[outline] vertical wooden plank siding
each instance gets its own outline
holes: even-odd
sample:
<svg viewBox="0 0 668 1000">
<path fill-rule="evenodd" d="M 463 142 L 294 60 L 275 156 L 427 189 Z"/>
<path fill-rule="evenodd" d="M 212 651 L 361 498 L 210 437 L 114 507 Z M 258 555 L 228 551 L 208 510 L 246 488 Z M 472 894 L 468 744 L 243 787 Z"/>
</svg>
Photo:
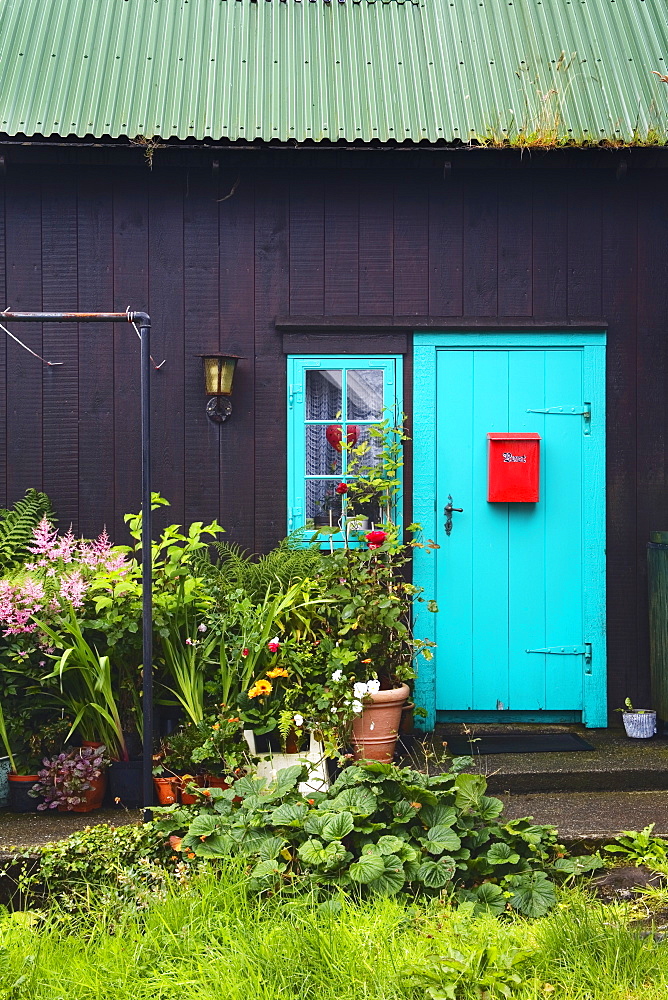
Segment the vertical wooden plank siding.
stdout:
<svg viewBox="0 0 668 1000">
<path fill-rule="evenodd" d="M 637 498 L 637 389 L 636 385 L 638 304 L 637 299 L 638 262 L 637 253 L 638 207 L 636 182 L 621 184 L 611 179 L 603 183 L 602 201 L 608 210 L 603 214 L 601 263 L 604 311 L 608 322 L 607 374 L 608 423 L 607 478 L 607 549 L 608 571 L 607 628 L 609 663 L 609 708 L 622 706 L 625 697 L 638 698 L 639 673 L 647 670 L 647 664 L 637 664 L 638 630 L 647 628 L 646 615 L 641 622 L 637 617 L 637 600 L 647 600 L 639 591 L 639 558 L 645 559 L 645 553 L 639 553 L 636 540 Z M 642 429 L 645 435 L 653 433 L 651 423 Z"/>
<path fill-rule="evenodd" d="M 290 253 L 289 207 L 288 199 L 289 187 L 288 177 L 278 172 L 262 172 L 257 179 L 255 210 L 255 456 L 255 550 L 264 552 L 285 534 L 287 486 L 285 461 L 287 429 L 286 424 L 286 371 L 281 342 L 274 325 L 274 317 L 287 311 L 289 303 L 288 281 Z"/>
<path fill-rule="evenodd" d="M 649 640 L 647 627 L 647 569 L 646 548 L 651 532 L 668 523 L 666 446 L 668 441 L 668 394 L 666 384 L 668 353 L 666 326 L 668 319 L 668 256 L 666 252 L 666 234 L 668 230 L 668 204 L 665 195 L 665 178 L 652 173 L 639 190 L 638 237 L 637 416 L 637 512 L 638 592 L 636 604 L 636 618 L 643 626 L 638 631 L 637 664 L 644 665 L 649 661 Z M 646 672 L 639 679 L 636 697 L 636 704 L 650 704 Z"/>
<path fill-rule="evenodd" d="M 325 187 L 322 175 L 296 177 L 290 185 L 290 266 L 289 279 L 290 313 L 297 315 L 324 315 L 325 222 Z"/>
<path fill-rule="evenodd" d="M 324 237 L 325 280 L 324 297 L 324 315 L 354 315 L 358 313 L 359 297 L 359 195 L 356 175 L 345 171 L 338 174 L 326 174 L 325 193 Z"/>
<path fill-rule="evenodd" d="M 431 181 L 429 188 L 429 312 L 434 315 L 457 316 L 463 314 L 463 186 L 461 176 L 452 176 L 449 172 L 442 176 L 438 174 Z"/>
<path fill-rule="evenodd" d="M 567 262 L 567 245 L 568 221 L 566 185 L 558 173 L 546 170 L 533 179 L 533 315 L 541 319 L 561 319 L 568 315 Z"/>
<path fill-rule="evenodd" d="M 167 524 L 185 522 L 185 417 L 184 258 L 184 174 L 180 171 L 166 171 L 157 160 L 149 186 L 148 220 L 149 288 L 149 309 L 152 325 L 151 336 L 152 354 L 155 364 L 162 367 L 151 372 L 152 422 L 152 466 L 153 488 L 169 501 L 170 508 L 159 507 L 155 512 L 155 534 Z"/>
<path fill-rule="evenodd" d="M 57 367 L 46 367 L 43 372 L 43 488 L 51 496 L 57 490 L 60 496 L 58 514 L 62 529 L 79 522 L 79 415 L 78 400 L 79 378 L 78 333 L 76 325 L 64 324 L 44 324 L 43 345 L 45 359 L 63 363 Z M 77 306 L 77 210 L 76 177 L 60 173 L 45 176 L 43 182 L 42 215 L 43 255 L 43 308 L 66 311 Z M 87 371 L 84 378 L 94 378 L 94 371 Z"/>
<path fill-rule="evenodd" d="M 0 505 L 4 508 L 7 504 L 7 386 L 6 375 L 7 353 L 7 335 L 0 331 Z M 0 180 L 0 295 L 3 303 L 7 301 L 6 272 L 6 256 L 5 237 L 6 233 L 5 202 L 5 182 L 3 176 Z"/>
<path fill-rule="evenodd" d="M 218 208 L 219 186 L 210 168 L 188 171 L 184 213 L 185 303 L 185 457 L 184 464 L 185 486 L 185 521 L 202 520 L 208 523 L 219 515 L 219 439 L 230 431 L 231 424 L 216 424 L 207 418 L 201 358 L 195 356 L 220 349 L 218 231 Z"/>
<path fill-rule="evenodd" d="M 399 173 L 395 182 L 394 205 L 394 314 L 399 315 L 427 314 L 429 307 L 428 285 L 429 281 L 428 256 L 429 249 L 428 232 L 428 202 L 423 189 L 416 185 L 413 177 L 406 173 Z"/>
<path fill-rule="evenodd" d="M 98 533 L 105 525 L 111 534 L 116 523 L 115 514 L 114 341 L 114 328 L 108 324 L 82 324 L 79 329 L 79 362 L 81 376 L 79 382 L 79 496 L 80 519 L 77 528 L 78 532 L 88 537 Z M 113 188 L 110 177 L 93 168 L 80 167 L 78 177 L 77 264 L 77 303 L 82 310 L 103 311 L 113 300 Z M 57 487 L 52 494 L 56 509 L 60 501 L 60 493 Z"/>
<path fill-rule="evenodd" d="M 668 221 L 668 171 L 637 169 L 617 181 L 612 156 L 610 169 L 554 169 L 549 166 L 479 170 L 454 163 L 452 170 L 286 168 L 278 156 L 260 168 L 250 156 L 237 189 L 227 200 L 239 172 L 222 159 L 220 183 L 207 163 L 182 162 L 124 165 L 10 164 L 0 199 L 0 284 L 5 308 L 149 308 L 154 321 L 153 355 L 166 366 L 152 374 L 155 483 L 173 503 L 164 520 L 221 519 L 233 540 L 265 551 L 282 536 L 285 522 L 285 361 L 276 316 L 444 316 L 474 319 L 520 317 L 559 324 L 590 318 L 608 323 L 608 640 L 610 705 L 648 696 L 645 549 L 648 530 L 665 526 L 665 484 L 668 422 L 664 388 L 668 353 L 665 343 L 668 283 L 664 236 Z M 0 351 L 0 504 L 13 503 L 29 487 L 46 485 L 62 520 L 89 535 L 106 523 L 115 538 L 124 539 L 123 514 L 139 507 L 139 343 L 131 327 L 80 326 L 77 342 L 61 327 L 42 328 L 23 324 L 16 332 L 35 350 L 68 364 L 51 371 L 4 337 Z M 207 420 L 199 354 L 220 347 L 241 355 L 231 420 L 220 427 Z M 291 341 L 299 351 L 315 343 L 324 354 L 363 349 L 355 328 L 345 334 L 314 329 Z M 372 334 L 373 352 L 381 353 L 389 328 Z"/>
<path fill-rule="evenodd" d="M 359 208 L 359 315 L 391 315 L 393 310 L 394 228 L 392 181 L 384 177 L 363 175 L 360 179 Z"/>
<path fill-rule="evenodd" d="M 133 327 L 124 323 L 114 325 L 115 516 L 113 536 L 117 538 L 125 536 L 124 513 L 139 512 L 141 504 L 141 451 L 140 440 L 141 418 L 139 391 L 140 383 L 140 344 Z M 142 172 L 125 168 L 114 172 L 114 207 L 113 228 L 114 250 L 114 311 L 123 311 L 128 307 L 135 309 L 148 302 L 148 168 Z"/>
<path fill-rule="evenodd" d="M 498 210 L 498 316 L 531 316 L 533 308 L 532 287 L 532 246 L 533 228 L 531 188 L 527 181 L 527 172 L 515 172 L 500 186 Z"/>
<path fill-rule="evenodd" d="M 7 502 L 12 505 L 31 487 L 41 489 L 43 481 L 42 409 L 43 365 L 13 341 L 8 341 L 7 349 Z M 6 188 L 7 304 L 16 310 L 39 311 L 42 307 L 41 173 L 39 168 L 27 167 L 19 171 L 9 171 Z M 42 325 L 22 323 L 17 336 L 38 354 L 42 354 Z"/>
<path fill-rule="evenodd" d="M 220 522 L 226 529 L 225 539 L 252 551 L 254 542 L 255 498 L 255 432 L 254 325 L 255 281 L 254 253 L 255 185 L 252 177 L 246 177 L 233 197 L 221 202 L 219 208 L 219 260 L 221 349 L 243 357 L 237 364 L 234 384 L 233 413 L 220 436 L 219 468 L 220 472 Z M 221 180 L 221 191 L 230 189 L 224 176 Z"/>
<path fill-rule="evenodd" d="M 463 294 L 464 316 L 496 316 L 498 312 L 497 270 L 498 266 L 498 197 L 497 178 L 484 170 L 479 177 L 467 177 L 465 183 L 463 246 Z"/>
</svg>

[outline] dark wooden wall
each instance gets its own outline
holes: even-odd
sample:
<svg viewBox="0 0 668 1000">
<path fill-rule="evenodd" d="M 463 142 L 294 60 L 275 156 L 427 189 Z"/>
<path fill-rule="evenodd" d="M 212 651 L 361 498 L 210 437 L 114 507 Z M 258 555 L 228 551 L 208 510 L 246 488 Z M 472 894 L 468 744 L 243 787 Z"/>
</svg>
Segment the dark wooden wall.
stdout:
<svg viewBox="0 0 668 1000">
<path fill-rule="evenodd" d="M 173 505 L 162 522 L 218 518 L 227 529 L 227 538 L 262 551 L 285 533 L 285 374 L 283 338 L 274 317 L 391 316 L 534 319 L 538 321 L 605 320 L 608 325 L 608 623 L 611 705 L 648 698 L 645 549 L 650 528 L 668 528 L 666 486 L 668 267 L 668 171 L 640 169 L 593 168 L 529 169 L 519 161 L 498 169 L 469 168 L 464 158 L 448 169 L 412 170 L 401 167 L 319 169 L 316 155 L 303 170 L 297 157 L 257 165 L 249 153 L 217 171 L 201 160 L 161 163 L 158 151 L 152 172 L 142 162 L 72 163 L 20 163 L 10 157 L 0 193 L 0 299 L 14 309 L 149 309 L 153 320 L 153 357 L 166 364 L 153 374 L 154 482 Z M 129 326 L 68 328 L 44 325 L 14 329 L 35 351 L 64 366 L 47 368 L 3 336 L 0 351 L 0 504 L 11 504 L 31 485 L 50 493 L 62 523 L 90 535 L 106 524 L 116 540 L 123 536 L 123 513 L 139 508 L 138 340 Z M 198 353 L 221 348 L 247 357 L 239 364 L 232 419 L 220 428 L 206 419 Z M 359 351 L 373 349 L 386 334 L 396 349 L 397 333 L 382 329 L 366 336 L 323 331 L 285 337 L 293 347 Z"/>
</svg>

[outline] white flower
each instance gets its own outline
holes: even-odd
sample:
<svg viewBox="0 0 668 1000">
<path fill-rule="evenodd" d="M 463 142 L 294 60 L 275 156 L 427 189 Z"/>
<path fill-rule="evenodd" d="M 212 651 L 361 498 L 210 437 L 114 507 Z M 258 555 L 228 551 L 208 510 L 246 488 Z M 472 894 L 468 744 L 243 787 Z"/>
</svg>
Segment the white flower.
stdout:
<svg viewBox="0 0 668 1000">
<path fill-rule="evenodd" d="M 304 721 L 303 716 L 296 712 L 293 716 L 294 723 L 298 728 L 303 726 Z"/>
<path fill-rule="evenodd" d="M 364 682 L 356 682 L 353 689 L 354 697 L 357 699 L 362 699 L 368 692 L 368 685 Z"/>
<path fill-rule="evenodd" d="M 354 714 L 361 714 L 363 710 L 363 705 L 361 701 L 355 700 L 352 704 L 352 710 Z"/>
<path fill-rule="evenodd" d="M 338 669 L 332 673 L 331 677 L 332 681 L 336 682 L 340 681 L 343 675 L 343 673 L 342 669 Z"/>
<path fill-rule="evenodd" d="M 373 694 L 377 693 L 380 689 L 380 682 L 376 679 L 372 679 L 367 682 L 367 690 L 369 694 Z"/>
<path fill-rule="evenodd" d="M 336 707 L 332 707 L 331 712 L 334 716 L 335 715 L 338 713 L 338 709 Z"/>
</svg>

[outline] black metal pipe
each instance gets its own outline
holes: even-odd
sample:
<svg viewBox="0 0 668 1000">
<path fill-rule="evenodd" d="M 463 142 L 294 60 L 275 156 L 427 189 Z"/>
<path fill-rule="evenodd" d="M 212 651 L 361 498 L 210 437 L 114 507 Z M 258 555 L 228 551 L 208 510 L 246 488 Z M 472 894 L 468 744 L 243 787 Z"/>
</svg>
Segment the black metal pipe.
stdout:
<svg viewBox="0 0 668 1000">
<path fill-rule="evenodd" d="M 130 322 L 139 326 L 141 346 L 141 439 L 142 461 L 142 625 L 143 685 L 143 783 L 144 818 L 149 820 L 153 803 L 152 760 L 153 740 L 152 599 L 152 521 L 151 496 L 150 404 L 150 333 L 151 321 L 148 313 L 130 311 L 118 313 L 64 312 L 16 312 L 9 310 L 0 313 L 0 319 L 13 322 L 66 322 L 73 323 L 106 322 Z"/>
</svg>

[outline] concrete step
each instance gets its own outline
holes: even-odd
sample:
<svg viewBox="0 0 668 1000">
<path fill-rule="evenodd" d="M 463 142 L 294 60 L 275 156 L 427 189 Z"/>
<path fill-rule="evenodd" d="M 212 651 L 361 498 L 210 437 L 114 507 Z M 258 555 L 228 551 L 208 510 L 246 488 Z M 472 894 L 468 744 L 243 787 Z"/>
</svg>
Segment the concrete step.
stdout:
<svg viewBox="0 0 668 1000">
<path fill-rule="evenodd" d="M 504 805 L 504 816 L 510 819 L 532 816 L 537 823 L 547 823 L 558 827 L 561 842 L 566 842 L 571 849 L 585 848 L 589 849 L 608 843 L 625 830 L 640 830 L 654 822 L 654 835 L 668 837 L 668 792 L 634 791 L 630 792 L 577 792 L 513 795 L 500 795 Z"/>
<path fill-rule="evenodd" d="M 655 737 L 645 740 L 628 739 L 622 729 L 586 729 L 581 726 L 509 726 L 476 725 L 466 727 L 468 738 L 502 732 L 575 732 L 594 746 L 593 751 L 474 755 L 471 770 L 486 776 L 490 793 L 520 795 L 544 792 L 575 792 L 656 791 L 668 789 L 668 737 Z M 439 725 L 425 740 L 425 747 L 431 747 L 436 758 L 441 754 L 449 736 L 462 736 L 465 727 L 459 725 Z"/>
</svg>

